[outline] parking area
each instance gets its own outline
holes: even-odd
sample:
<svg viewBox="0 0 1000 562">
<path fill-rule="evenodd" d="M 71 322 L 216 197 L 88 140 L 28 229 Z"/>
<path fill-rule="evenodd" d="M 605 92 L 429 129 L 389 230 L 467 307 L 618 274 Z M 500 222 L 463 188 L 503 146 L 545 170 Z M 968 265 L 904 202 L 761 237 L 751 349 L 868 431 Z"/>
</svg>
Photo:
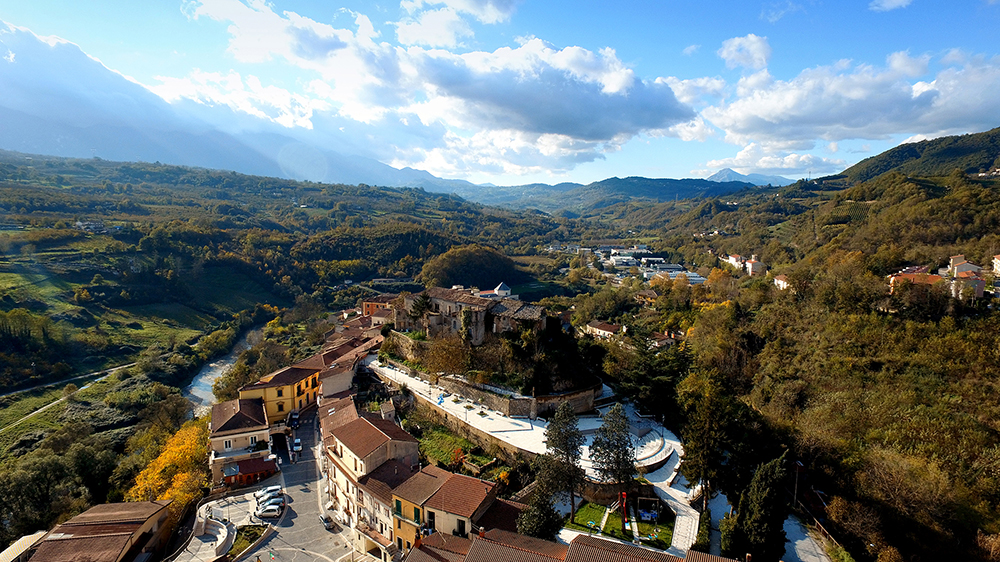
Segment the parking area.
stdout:
<svg viewBox="0 0 1000 562">
<path fill-rule="evenodd" d="M 273 554 L 275 559 L 287 562 L 301 562 L 318 560 L 337 561 L 346 556 L 350 559 L 351 550 L 345 537 L 341 535 L 342 529 L 327 530 L 320 519 L 324 507 L 320 504 L 322 483 L 317 461 L 318 447 L 318 435 L 315 409 L 301 414 L 299 426 L 286 441 L 286 448 L 276 451 L 282 459 L 281 477 L 286 496 L 287 506 L 279 519 L 269 521 L 278 530 L 245 559 L 255 562 L 258 556 L 265 562 Z M 301 444 L 301 452 L 292 451 L 297 438 Z"/>
</svg>

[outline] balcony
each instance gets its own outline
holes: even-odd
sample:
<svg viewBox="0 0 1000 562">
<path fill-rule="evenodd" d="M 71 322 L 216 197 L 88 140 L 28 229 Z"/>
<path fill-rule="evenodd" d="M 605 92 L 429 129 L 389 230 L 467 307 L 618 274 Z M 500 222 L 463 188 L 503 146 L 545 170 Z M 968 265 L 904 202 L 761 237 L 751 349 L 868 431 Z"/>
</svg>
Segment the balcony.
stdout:
<svg viewBox="0 0 1000 562">
<path fill-rule="evenodd" d="M 396 517 L 416 526 L 419 527 L 421 526 L 421 522 L 419 517 L 415 518 L 404 514 L 400 511 L 393 509 L 393 515 Z"/>
</svg>

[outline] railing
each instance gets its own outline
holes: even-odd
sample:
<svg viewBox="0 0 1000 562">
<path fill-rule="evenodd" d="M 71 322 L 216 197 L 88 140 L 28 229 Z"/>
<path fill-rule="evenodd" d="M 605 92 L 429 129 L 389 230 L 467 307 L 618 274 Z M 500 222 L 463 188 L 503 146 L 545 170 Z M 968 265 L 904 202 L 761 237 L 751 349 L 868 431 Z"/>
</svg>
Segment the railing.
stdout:
<svg viewBox="0 0 1000 562">
<path fill-rule="evenodd" d="M 404 520 L 417 526 L 421 526 L 421 522 L 419 517 L 415 518 L 405 515 L 400 511 L 393 509 L 393 514 L 394 516 Z"/>
</svg>

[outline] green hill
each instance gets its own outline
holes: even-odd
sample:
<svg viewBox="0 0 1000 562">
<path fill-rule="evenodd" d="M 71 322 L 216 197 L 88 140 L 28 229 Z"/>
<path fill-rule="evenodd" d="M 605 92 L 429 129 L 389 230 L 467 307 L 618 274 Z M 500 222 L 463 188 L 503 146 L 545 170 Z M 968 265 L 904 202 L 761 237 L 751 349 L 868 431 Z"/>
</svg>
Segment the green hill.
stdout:
<svg viewBox="0 0 1000 562">
<path fill-rule="evenodd" d="M 889 171 L 897 171 L 904 174 L 919 176 L 946 176 L 956 168 L 969 175 L 987 171 L 1000 167 L 1000 127 L 983 133 L 943 137 L 931 140 L 904 144 L 873 157 L 868 158 L 849 168 L 840 175 L 852 183 L 869 180 Z"/>
</svg>

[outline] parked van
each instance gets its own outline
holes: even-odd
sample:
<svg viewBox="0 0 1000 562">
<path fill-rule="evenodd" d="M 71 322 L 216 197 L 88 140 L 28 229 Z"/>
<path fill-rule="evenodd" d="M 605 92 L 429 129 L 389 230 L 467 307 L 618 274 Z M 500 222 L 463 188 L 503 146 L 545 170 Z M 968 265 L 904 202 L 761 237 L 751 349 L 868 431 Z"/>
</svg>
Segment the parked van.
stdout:
<svg viewBox="0 0 1000 562">
<path fill-rule="evenodd" d="M 270 494 L 276 493 L 281 491 L 281 486 L 276 485 L 263 488 L 254 493 L 255 500 Z"/>
</svg>

